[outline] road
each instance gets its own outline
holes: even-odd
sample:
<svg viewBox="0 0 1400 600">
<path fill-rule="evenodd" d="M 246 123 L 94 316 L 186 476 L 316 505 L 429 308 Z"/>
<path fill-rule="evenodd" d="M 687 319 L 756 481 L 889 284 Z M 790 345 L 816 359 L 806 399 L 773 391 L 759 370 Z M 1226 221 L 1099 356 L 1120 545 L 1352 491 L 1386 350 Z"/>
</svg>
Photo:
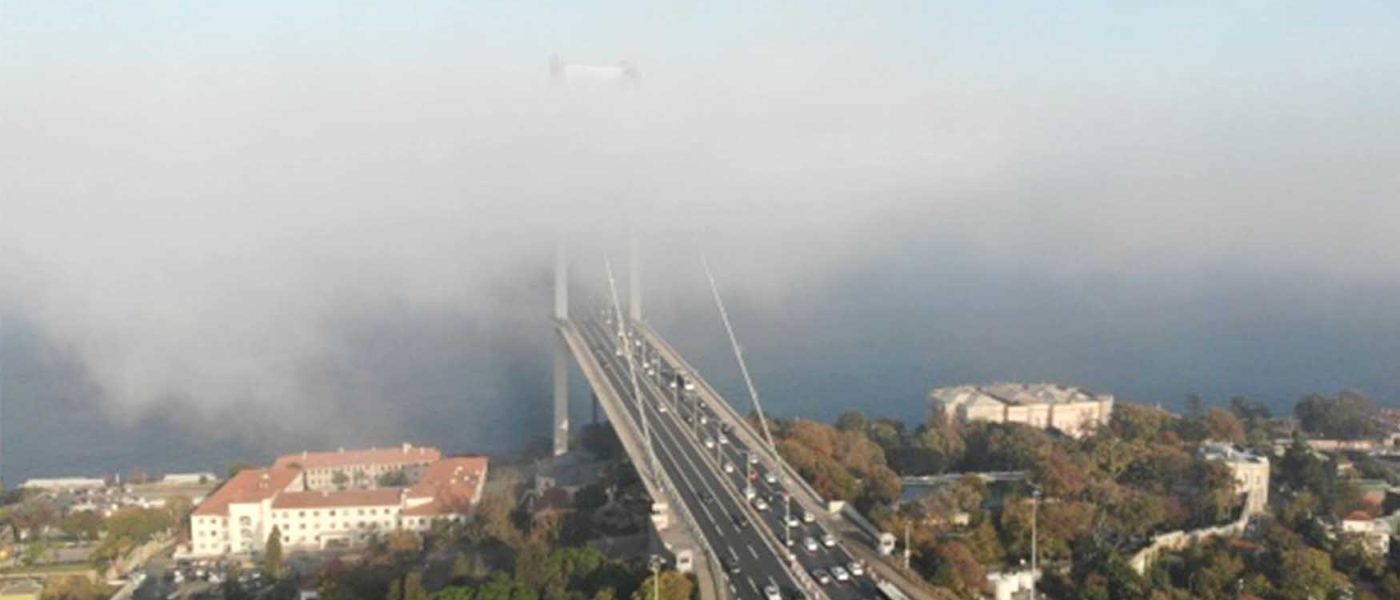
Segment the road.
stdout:
<svg viewBox="0 0 1400 600">
<path fill-rule="evenodd" d="M 789 529 L 784 509 L 787 495 L 777 469 L 763 463 L 751 464 L 740 436 L 725 435 L 713 410 L 676 380 L 677 368 L 658 358 L 659 354 L 633 337 L 639 385 L 659 467 L 667 471 L 710 546 L 740 572 L 729 576 L 731 591 L 741 598 L 763 598 L 763 586 L 774 583 L 789 597 L 828 597 L 838 600 L 880 597 L 869 576 L 852 576 L 849 581 L 815 584 L 810 576 L 814 569 L 830 570 L 833 566 L 848 567 L 854 559 L 843 547 L 821 544 L 825 533 L 819 524 L 797 521 Z M 599 317 L 578 321 L 579 329 L 615 388 L 621 391 L 631 418 L 640 420 L 626 356 L 619 356 L 619 334 L 611 317 L 600 311 Z M 767 509 L 759 510 L 747 498 L 747 483 L 751 483 L 754 497 L 766 499 Z M 793 502 L 791 515 L 796 518 L 801 512 Z M 809 539 L 816 544 L 812 550 L 803 542 Z M 789 569 L 802 572 L 796 578 Z"/>
</svg>

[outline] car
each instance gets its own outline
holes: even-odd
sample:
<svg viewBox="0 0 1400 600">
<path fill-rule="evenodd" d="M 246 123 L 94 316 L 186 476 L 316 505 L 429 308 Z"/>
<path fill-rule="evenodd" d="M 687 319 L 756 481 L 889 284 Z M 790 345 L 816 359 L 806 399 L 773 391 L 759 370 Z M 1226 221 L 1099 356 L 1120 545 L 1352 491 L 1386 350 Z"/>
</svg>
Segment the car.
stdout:
<svg viewBox="0 0 1400 600">
<path fill-rule="evenodd" d="M 832 547 L 836 546 L 836 540 L 832 534 L 828 533 L 824 533 L 822 536 L 822 544 L 827 547 Z"/>
<path fill-rule="evenodd" d="M 725 473 L 734 473 L 735 469 L 734 465 L 730 461 L 725 461 L 722 468 Z"/>
<path fill-rule="evenodd" d="M 750 465 L 758 465 L 759 461 L 757 454 L 753 453 L 748 453 L 747 459 Z"/>
<path fill-rule="evenodd" d="M 703 490 L 699 492 L 699 496 L 703 503 L 709 504 L 713 502 L 713 496 L 707 491 Z"/>
<path fill-rule="evenodd" d="M 764 587 L 765 600 L 782 600 L 781 594 L 779 589 L 776 585 L 770 584 Z"/>
<path fill-rule="evenodd" d="M 694 391 L 695 387 L 694 382 L 686 378 L 684 385 L 685 391 Z"/>
<path fill-rule="evenodd" d="M 708 449 L 713 449 L 715 446 L 715 440 L 708 436 L 704 438 L 703 443 L 704 447 Z"/>
<path fill-rule="evenodd" d="M 803 511 L 802 516 L 802 521 L 805 523 L 810 524 L 815 522 L 815 516 L 812 512 Z"/>
<path fill-rule="evenodd" d="M 693 421 L 691 415 L 687 414 L 682 417 L 684 422 L 687 424 L 691 424 Z"/>
<path fill-rule="evenodd" d="M 851 575 L 858 577 L 863 576 L 865 572 L 864 567 L 857 561 L 851 561 L 847 567 Z"/>
<path fill-rule="evenodd" d="M 738 563 L 733 558 L 725 557 L 721 559 L 721 565 L 724 571 L 732 575 L 737 575 L 741 573 L 741 570 Z"/>
<path fill-rule="evenodd" d="M 699 418 L 701 425 L 708 424 L 709 420 L 709 418 L 706 414 L 701 414 Z"/>
<path fill-rule="evenodd" d="M 813 537 L 808 536 L 803 538 L 803 548 L 810 552 L 814 552 L 818 550 L 818 543 Z"/>
<path fill-rule="evenodd" d="M 727 434 L 731 432 L 732 428 L 728 423 L 721 423 L 720 428 L 721 432 Z"/>
<path fill-rule="evenodd" d="M 823 585 L 829 584 L 831 581 L 831 577 L 825 569 L 817 568 L 812 570 L 811 574 L 814 580 Z"/>
<path fill-rule="evenodd" d="M 790 528 L 795 527 L 799 527 L 800 523 L 799 519 L 794 515 L 788 514 L 785 519 L 786 526 Z"/>
<path fill-rule="evenodd" d="M 756 490 L 751 486 L 745 486 L 744 493 L 746 500 L 753 500 L 757 495 Z"/>
<path fill-rule="evenodd" d="M 831 574 L 836 581 L 841 582 L 845 582 L 850 580 L 850 574 L 845 568 L 839 565 L 830 567 Z"/>
<path fill-rule="evenodd" d="M 724 445 L 729 444 L 729 440 L 727 436 L 721 433 L 718 437 L 719 444 Z"/>
<path fill-rule="evenodd" d="M 616 357 L 622 357 L 623 355 L 621 348 L 619 348 L 615 350 L 614 355 Z"/>
<path fill-rule="evenodd" d="M 658 404 L 658 412 L 662 414 L 666 414 L 669 409 L 664 401 L 660 401 Z"/>
<path fill-rule="evenodd" d="M 762 497 L 758 497 L 753 500 L 753 505 L 756 510 L 761 511 L 766 511 L 769 509 L 769 505 L 767 501 Z"/>
<path fill-rule="evenodd" d="M 749 523 L 747 518 L 743 514 L 739 513 L 734 513 L 732 517 L 734 524 L 739 528 L 744 528 L 748 527 Z"/>
<path fill-rule="evenodd" d="M 770 471 L 764 474 L 764 480 L 770 484 L 775 484 L 779 481 L 775 473 Z"/>
</svg>

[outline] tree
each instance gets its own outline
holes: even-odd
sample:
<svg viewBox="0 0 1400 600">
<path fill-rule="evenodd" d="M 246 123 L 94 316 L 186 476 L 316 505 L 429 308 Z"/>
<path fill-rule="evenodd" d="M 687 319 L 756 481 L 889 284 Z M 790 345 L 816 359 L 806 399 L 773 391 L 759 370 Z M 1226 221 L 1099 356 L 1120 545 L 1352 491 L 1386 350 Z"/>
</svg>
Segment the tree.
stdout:
<svg viewBox="0 0 1400 600">
<path fill-rule="evenodd" d="M 1209 439 L 1233 443 L 1243 442 L 1245 438 L 1245 429 L 1243 423 L 1232 413 L 1218 407 L 1211 407 L 1205 414 L 1202 420 L 1206 435 Z"/>
<path fill-rule="evenodd" d="M 1379 410 L 1375 403 L 1363 394 L 1353 391 L 1344 391 L 1335 397 L 1329 397 L 1318 394 L 1311 394 L 1305 397 L 1295 406 L 1294 413 L 1304 431 L 1335 439 L 1355 439 L 1372 435 L 1376 430 L 1375 416 Z"/>
<path fill-rule="evenodd" d="M 1129 441 L 1155 441 L 1167 430 L 1175 426 L 1176 417 L 1165 411 L 1152 407 L 1127 402 L 1116 404 L 1110 419 L 1110 429 L 1120 437 Z"/>
<path fill-rule="evenodd" d="M 401 470 L 394 470 L 383 473 L 375 480 L 379 487 L 405 487 L 409 485 L 409 481 L 405 472 Z"/>
<path fill-rule="evenodd" d="M 263 572 L 268 576 L 275 579 L 280 578 L 283 572 L 283 558 L 282 535 L 278 526 L 274 525 L 267 538 L 262 560 Z"/>
<path fill-rule="evenodd" d="M 859 411 L 852 410 L 843 413 L 836 419 L 835 426 L 837 430 L 842 431 L 857 432 L 863 434 L 865 433 L 869 424 L 868 419 Z"/>
<path fill-rule="evenodd" d="M 228 478 L 231 479 L 242 471 L 257 468 L 249 462 L 238 461 L 231 464 L 228 468 Z"/>
<path fill-rule="evenodd" d="M 97 540 L 103 523 L 102 519 L 96 512 L 83 510 L 70 512 L 59 524 L 59 528 L 68 536 L 83 540 Z"/>
<path fill-rule="evenodd" d="M 338 470 L 332 474 L 332 482 L 337 488 L 342 490 L 345 489 L 346 485 L 349 481 L 349 478 L 344 471 Z"/>
<path fill-rule="evenodd" d="M 1235 396 L 1230 399 L 1231 411 L 1239 418 L 1249 423 L 1266 420 L 1272 418 L 1272 414 L 1270 408 L 1264 403 L 1242 396 Z"/>
<path fill-rule="evenodd" d="M 422 573 L 414 571 L 409 573 L 404 577 L 402 589 L 403 595 L 401 600 L 428 600 L 428 593 L 422 583 Z"/>
<path fill-rule="evenodd" d="M 689 577 L 676 571 L 670 570 L 660 571 L 655 577 L 659 577 L 659 598 L 656 597 L 657 587 L 653 576 L 648 576 L 637 589 L 633 596 L 633 600 L 690 600 L 694 591 L 694 584 Z"/>
</svg>

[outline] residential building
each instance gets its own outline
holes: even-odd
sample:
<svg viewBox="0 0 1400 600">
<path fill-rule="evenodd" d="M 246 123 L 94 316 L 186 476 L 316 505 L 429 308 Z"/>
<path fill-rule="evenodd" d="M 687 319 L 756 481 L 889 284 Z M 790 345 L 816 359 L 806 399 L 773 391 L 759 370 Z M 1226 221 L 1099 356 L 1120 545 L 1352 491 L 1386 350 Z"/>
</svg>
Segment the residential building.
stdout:
<svg viewBox="0 0 1400 600">
<path fill-rule="evenodd" d="M 1265 457 L 1238 449 L 1233 444 L 1214 442 L 1203 442 L 1199 448 L 1203 459 L 1221 461 L 1229 468 L 1235 480 L 1237 493 L 1245 495 L 1244 515 L 1249 516 L 1266 513 L 1268 504 L 1268 494 L 1270 478 L 1270 461 Z"/>
<path fill-rule="evenodd" d="M 436 521 L 462 521 L 481 497 L 489 463 L 485 457 L 454 457 L 411 465 L 417 480 L 409 486 L 343 490 L 310 487 L 311 477 L 281 459 L 273 467 L 242 470 L 196 508 L 191 517 L 190 555 L 199 557 L 260 552 L 275 526 L 285 548 L 310 550 L 357 545 L 377 533 L 400 530 L 425 531 Z M 366 467 L 363 472 L 374 473 L 374 463 L 347 463 Z"/>
<path fill-rule="evenodd" d="M 1112 412 L 1114 400 L 1112 395 L 1091 393 L 1075 387 L 1052 384 L 997 383 L 989 385 L 969 385 L 935 389 L 930 394 L 930 406 L 933 411 L 943 413 L 963 423 L 982 421 L 1001 423 L 1019 423 L 1037 428 L 1058 430 L 1066 435 L 1077 438 L 1090 434 L 1098 427 L 1108 424 Z"/>
<path fill-rule="evenodd" d="M 990 585 L 992 598 L 996 600 L 1030 600 L 1033 596 L 1037 573 L 1027 568 L 1018 571 L 998 572 L 987 573 L 987 579 Z"/>
<path fill-rule="evenodd" d="M 312 490 L 326 490 L 352 488 L 378 488 L 379 477 L 394 472 L 402 472 L 409 482 L 417 481 L 424 467 L 443 458 L 439 449 L 405 443 L 398 447 L 348 451 L 342 448 L 335 452 L 305 452 L 279 457 L 274 463 L 273 468 L 296 469 L 303 474 L 305 488 Z"/>
<path fill-rule="evenodd" d="M 1338 532 L 1344 534 L 1354 534 L 1359 535 L 1368 551 L 1382 557 L 1388 556 L 1393 528 L 1391 523 L 1385 519 L 1378 519 L 1363 511 L 1358 511 L 1341 520 L 1338 527 Z"/>
</svg>

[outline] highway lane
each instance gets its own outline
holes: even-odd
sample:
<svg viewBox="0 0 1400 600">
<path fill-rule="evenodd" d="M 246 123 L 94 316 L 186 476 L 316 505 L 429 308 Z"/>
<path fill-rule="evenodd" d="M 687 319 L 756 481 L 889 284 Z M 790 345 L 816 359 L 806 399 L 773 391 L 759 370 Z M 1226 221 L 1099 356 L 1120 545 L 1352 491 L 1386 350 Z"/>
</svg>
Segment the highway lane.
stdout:
<svg viewBox="0 0 1400 600">
<path fill-rule="evenodd" d="M 741 572 L 727 578 L 736 597 L 762 599 L 764 585 L 776 584 L 789 598 L 799 587 L 753 526 L 741 527 L 735 523 L 734 515 L 743 514 L 742 501 L 727 490 L 716 472 L 706 466 L 693 447 L 677 438 L 652 405 L 646 413 L 653 426 L 653 442 L 659 466 L 667 472 L 711 547 L 738 566 Z M 611 383 L 621 394 L 625 408 L 632 419 L 640 421 L 625 357 L 616 356 L 616 333 L 596 320 L 578 322 L 579 330 L 597 357 Z"/>
<path fill-rule="evenodd" d="M 739 436 L 727 435 L 728 443 L 715 443 L 713 451 L 704 449 L 699 441 L 707 436 L 715 440 L 721 439 L 720 420 L 712 410 L 696 397 L 679 389 L 671 393 L 668 380 L 677 370 L 677 365 L 654 365 L 655 375 L 644 378 L 649 388 L 649 403 L 668 403 L 673 407 L 664 415 L 653 416 L 653 423 L 659 418 L 691 431 L 691 442 L 706 453 L 713 452 L 716 467 L 726 462 L 732 465 L 733 473 L 727 475 L 737 492 L 745 486 L 748 448 L 744 447 Z M 829 573 L 832 566 L 848 568 L 856 559 L 839 544 L 829 547 L 821 542 L 827 532 L 818 523 L 805 523 L 800 520 L 792 530 L 793 552 L 804 571 L 810 574 L 817 568 Z M 769 530 L 769 538 L 781 545 L 786 525 L 782 506 L 788 492 L 783 487 L 781 470 L 761 461 L 752 470 L 754 492 L 768 501 L 769 507 L 766 511 L 751 511 Z M 852 571 L 848 582 L 837 581 L 831 573 L 832 581 L 821 589 L 836 600 L 879 597 L 879 593 L 868 573 L 858 576 Z M 802 546 L 807 537 L 817 542 L 817 549 L 809 551 Z M 648 359 L 654 359 L 660 354 L 648 348 L 643 354 Z M 773 471 L 776 481 L 770 484 L 763 475 Z M 701 424 L 697 414 L 705 414 L 707 423 Z M 684 415 L 691 415 L 690 423 L 684 423 Z M 796 509 L 793 514 L 798 515 L 801 509 Z"/>
<path fill-rule="evenodd" d="M 650 422 L 656 435 L 673 435 L 682 439 L 667 441 L 703 454 L 710 467 L 704 470 L 702 465 L 690 465 L 698 471 L 710 470 L 716 477 L 726 478 L 733 493 L 740 497 L 745 483 L 746 450 L 736 436 L 730 435 L 728 444 L 715 443 L 713 450 L 704 448 L 701 440 L 706 436 L 720 440 L 719 422 L 714 412 L 693 394 L 670 386 L 668 379 L 678 370 L 676 365 L 662 365 L 654 359 L 660 354 L 642 344 L 642 358 L 652 361 L 652 376 L 644 376 L 649 371 L 638 362 Z M 804 523 L 800 521 L 791 534 L 794 545 L 792 552 L 799 561 L 798 568 L 809 574 L 815 569 L 829 570 L 833 566 L 847 567 L 855 560 L 842 546 L 829 547 L 819 543 L 826 531 L 817 523 Z M 767 530 L 763 537 L 774 553 L 781 556 L 789 552 L 781 547 L 785 525 L 782 503 L 785 493 L 780 481 L 770 484 L 761 476 L 770 470 L 771 465 L 754 466 L 754 487 L 757 494 L 769 498 L 770 508 L 758 512 L 751 503 L 745 502 L 748 514 Z M 838 600 L 880 597 L 873 580 L 866 575 L 859 576 L 851 573 L 850 582 L 833 581 L 821 588 L 823 593 Z M 603 337 L 616 338 L 614 325 L 594 323 Z M 815 551 L 804 550 L 802 541 L 809 537 L 819 542 Z M 726 461 L 732 465 L 734 473 L 724 474 L 720 467 Z M 625 359 L 617 359 L 621 372 L 625 373 Z M 658 412 L 663 403 L 671 408 L 664 414 Z M 706 415 L 702 426 L 699 415 Z"/>
</svg>

